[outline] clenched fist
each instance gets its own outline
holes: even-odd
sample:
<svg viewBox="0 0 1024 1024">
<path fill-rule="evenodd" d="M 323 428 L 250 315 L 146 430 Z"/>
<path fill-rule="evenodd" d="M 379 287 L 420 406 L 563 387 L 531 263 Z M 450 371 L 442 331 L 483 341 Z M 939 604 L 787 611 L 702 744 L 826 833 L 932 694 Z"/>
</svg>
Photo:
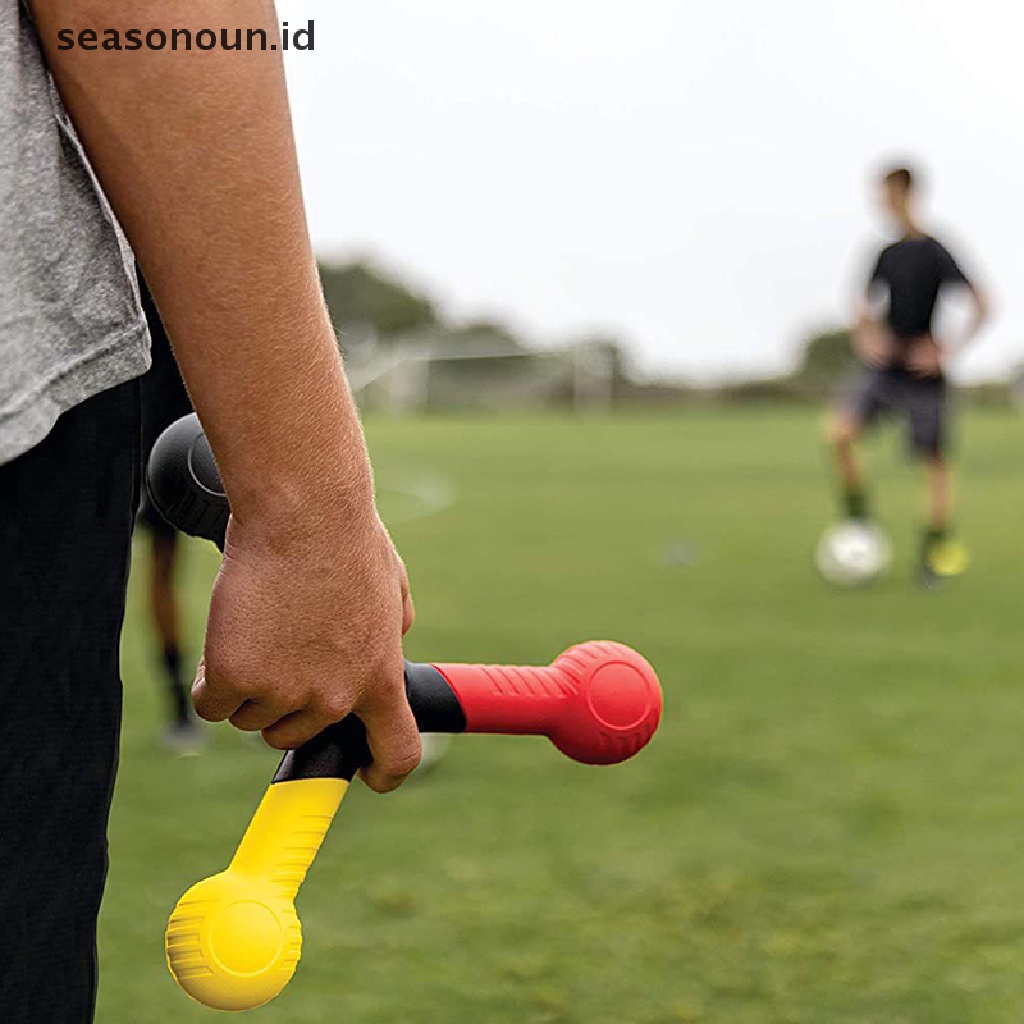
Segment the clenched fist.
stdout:
<svg viewBox="0 0 1024 1024">
<path fill-rule="evenodd" d="M 405 695 L 401 639 L 412 623 L 414 614 L 405 567 L 378 517 L 372 513 L 359 522 L 334 521 L 317 515 L 306 528 L 293 522 L 284 532 L 268 528 L 258 520 L 229 521 L 223 562 L 213 590 L 204 653 L 192 691 L 197 714 L 208 721 L 228 720 L 241 731 L 261 731 L 267 743 L 279 749 L 293 749 L 353 711 L 365 724 L 373 760 L 362 779 L 378 793 L 395 789 L 419 763 L 420 737 Z"/>
</svg>

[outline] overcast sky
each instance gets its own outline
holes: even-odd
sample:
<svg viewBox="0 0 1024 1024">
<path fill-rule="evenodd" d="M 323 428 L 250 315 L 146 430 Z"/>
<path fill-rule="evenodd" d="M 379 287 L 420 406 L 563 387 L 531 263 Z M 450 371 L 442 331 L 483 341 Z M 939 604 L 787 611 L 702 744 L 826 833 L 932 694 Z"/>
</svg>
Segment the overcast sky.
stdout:
<svg viewBox="0 0 1024 1024">
<path fill-rule="evenodd" d="M 891 154 L 907 154 L 929 170 L 929 225 L 997 297 L 998 320 L 962 368 L 970 377 L 1024 361 L 1024 253 L 1018 221 L 1024 214 L 1024 133 L 1021 129 L 1019 44 L 1004 0 L 862 0 L 854 5 L 805 0 L 629 0 L 523 0 L 495 5 L 466 0 L 279 1 L 280 13 L 293 27 L 315 18 L 315 52 L 290 54 L 288 67 L 305 188 L 316 246 L 322 255 L 370 254 L 405 273 L 457 317 L 498 316 L 511 321 L 529 340 L 552 342 L 597 330 L 622 336 L 643 372 L 711 376 L 785 368 L 807 328 L 844 318 L 852 288 L 883 235 L 867 184 L 871 169 Z"/>
</svg>

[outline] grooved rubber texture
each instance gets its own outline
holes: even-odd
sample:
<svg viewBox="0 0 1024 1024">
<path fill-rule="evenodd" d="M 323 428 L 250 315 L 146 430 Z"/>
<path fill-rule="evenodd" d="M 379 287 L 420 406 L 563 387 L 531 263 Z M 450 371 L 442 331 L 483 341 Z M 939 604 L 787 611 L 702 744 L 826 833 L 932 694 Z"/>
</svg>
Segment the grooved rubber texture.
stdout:
<svg viewBox="0 0 1024 1024">
<path fill-rule="evenodd" d="M 440 664 L 435 666 L 448 681 L 466 716 L 466 731 L 479 732 L 547 735 L 564 754 L 584 763 L 609 764 L 629 759 L 648 743 L 660 721 L 662 702 L 661 687 L 651 666 L 636 652 L 618 643 L 597 641 L 571 647 L 549 667 Z"/>
</svg>

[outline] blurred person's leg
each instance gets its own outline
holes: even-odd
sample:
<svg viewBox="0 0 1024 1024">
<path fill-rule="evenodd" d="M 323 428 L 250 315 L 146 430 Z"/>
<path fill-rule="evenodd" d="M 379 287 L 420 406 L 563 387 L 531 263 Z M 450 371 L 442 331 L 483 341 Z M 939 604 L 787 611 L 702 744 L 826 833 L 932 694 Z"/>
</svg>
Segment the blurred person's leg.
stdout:
<svg viewBox="0 0 1024 1024">
<path fill-rule="evenodd" d="M 848 519 L 869 519 L 870 514 L 865 475 L 856 445 L 864 431 L 876 420 L 884 405 L 883 380 L 876 371 L 866 371 L 858 380 L 837 411 L 833 413 L 829 426 L 828 435 L 841 485 L 841 514 Z"/>
<path fill-rule="evenodd" d="M 190 676 L 183 667 L 179 605 L 175 589 L 180 547 L 177 532 L 163 520 L 148 498 L 144 496 L 138 516 L 138 524 L 148 536 L 149 557 L 148 600 L 150 614 L 157 637 L 161 670 L 166 686 L 168 725 L 164 737 L 168 746 L 190 752 L 200 739 L 199 728 L 191 709 L 189 694 Z M 144 427 L 142 452 L 147 452 L 145 421 L 145 388 L 143 388 Z"/>
<path fill-rule="evenodd" d="M 5 1024 L 87 1024 L 92 1020 L 96 990 L 96 921 L 107 869 L 106 827 L 116 768 L 121 707 L 119 647 L 132 530 L 140 477 L 139 386 L 132 381 L 101 393 L 62 415 L 45 441 L 0 469 L 0 694 L 3 709 L 4 753 L 0 767 L 0 1015 Z"/>
<path fill-rule="evenodd" d="M 173 590 L 176 566 L 177 539 L 173 530 L 169 528 L 152 532 L 150 547 L 150 565 L 151 569 L 150 588 L 150 606 L 161 644 L 169 661 L 179 661 L 179 616 Z M 175 700 L 175 712 L 180 715 L 181 709 Z"/>
<path fill-rule="evenodd" d="M 950 525 L 952 501 L 952 473 L 950 465 L 945 455 L 937 454 L 926 459 L 926 469 L 928 480 L 929 509 L 927 530 L 934 535 L 943 536 L 948 532 Z"/>
<path fill-rule="evenodd" d="M 959 575 L 966 566 L 966 553 L 961 544 L 953 538 L 951 524 L 951 509 L 952 473 L 947 459 L 942 453 L 927 456 L 925 462 L 928 485 L 928 517 L 926 526 L 922 529 L 918 570 L 920 584 L 933 587 L 944 578 Z"/>
<path fill-rule="evenodd" d="M 829 435 L 842 488 L 842 513 L 847 518 L 867 518 L 868 514 L 864 474 L 856 445 L 862 430 L 860 422 L 845 411 L 835 415 L 830 425 Z"/>
<path fill-rule="evenodd" d="M 163 738 L 166 745 L 180 754 L 196 753 L 204 739 L 198 721 L 191 710 L 189 691 L 194 672 L 184 670 L 180 623 L 181 619 L 175 585 L 180 548 L 177 531 L 166 522 L 144 493 L 138 520 L 148 533 L 150 551 L 149 606 L 159 645 L 159 656 L 167 694 L 169 719 Z M 176 420 L 193 410 L 178 370 L 166 332 L 141 272 L 139 278 L 141 298 L 152 340 L 152 366 L 142 379 L 142 450 L 146 458 L 160 434 Z"/>
<path fill-rule="evenodd" d="M 915 381 L 909 403 L 910 437 L 913 453 L 922 459 L 926 471 L 928 507 L 926 523 L 922 531 L 919 560 L 920 581 L 928 586 L 945 577 L 958 575 L 966 567 L 967 553 L 952 537 L 952 472 L 947 451 L 948 445 L 950 406 L 948 385 L 943 378 Z"/>
<path fill-rule="evenodd" d="M 162 667 L 167 687 L 168 709 L 171 732 L 168 737 L 177 736 L 183 732 L 190 735 L 199 730 L 190 709 L 188 691 L 191 678 L 183 671 L 180 634 L 180 616 L 175 589 L 175 583 L 179 548 L 177 532 L 167 524 L 158 525 L 148 521 L 150 537 L 150 609 L 160 644 Z"/>
</svg>

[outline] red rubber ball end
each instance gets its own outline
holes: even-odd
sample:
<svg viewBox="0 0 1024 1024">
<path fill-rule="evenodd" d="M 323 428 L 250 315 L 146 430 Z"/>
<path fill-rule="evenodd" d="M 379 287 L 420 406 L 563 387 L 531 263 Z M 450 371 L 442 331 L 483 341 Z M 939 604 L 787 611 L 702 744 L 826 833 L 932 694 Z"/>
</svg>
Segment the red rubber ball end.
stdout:
<svg viewBox="0 0 1024 1024">
<path fill-rule="evenodd" d="M 596 641 L 578 645 L 564 652 L 551 666 L 571 680 L 576 697 L 551 734 L 551 739 L 562 752 L 577 761 L 590 764 L 615 764 L 634 756 L 650 741 L 660 722 L 663 704 L 661 687 L 653 668 L 640 654 L 628 647 L 614 642 Z"/>
</svg>

